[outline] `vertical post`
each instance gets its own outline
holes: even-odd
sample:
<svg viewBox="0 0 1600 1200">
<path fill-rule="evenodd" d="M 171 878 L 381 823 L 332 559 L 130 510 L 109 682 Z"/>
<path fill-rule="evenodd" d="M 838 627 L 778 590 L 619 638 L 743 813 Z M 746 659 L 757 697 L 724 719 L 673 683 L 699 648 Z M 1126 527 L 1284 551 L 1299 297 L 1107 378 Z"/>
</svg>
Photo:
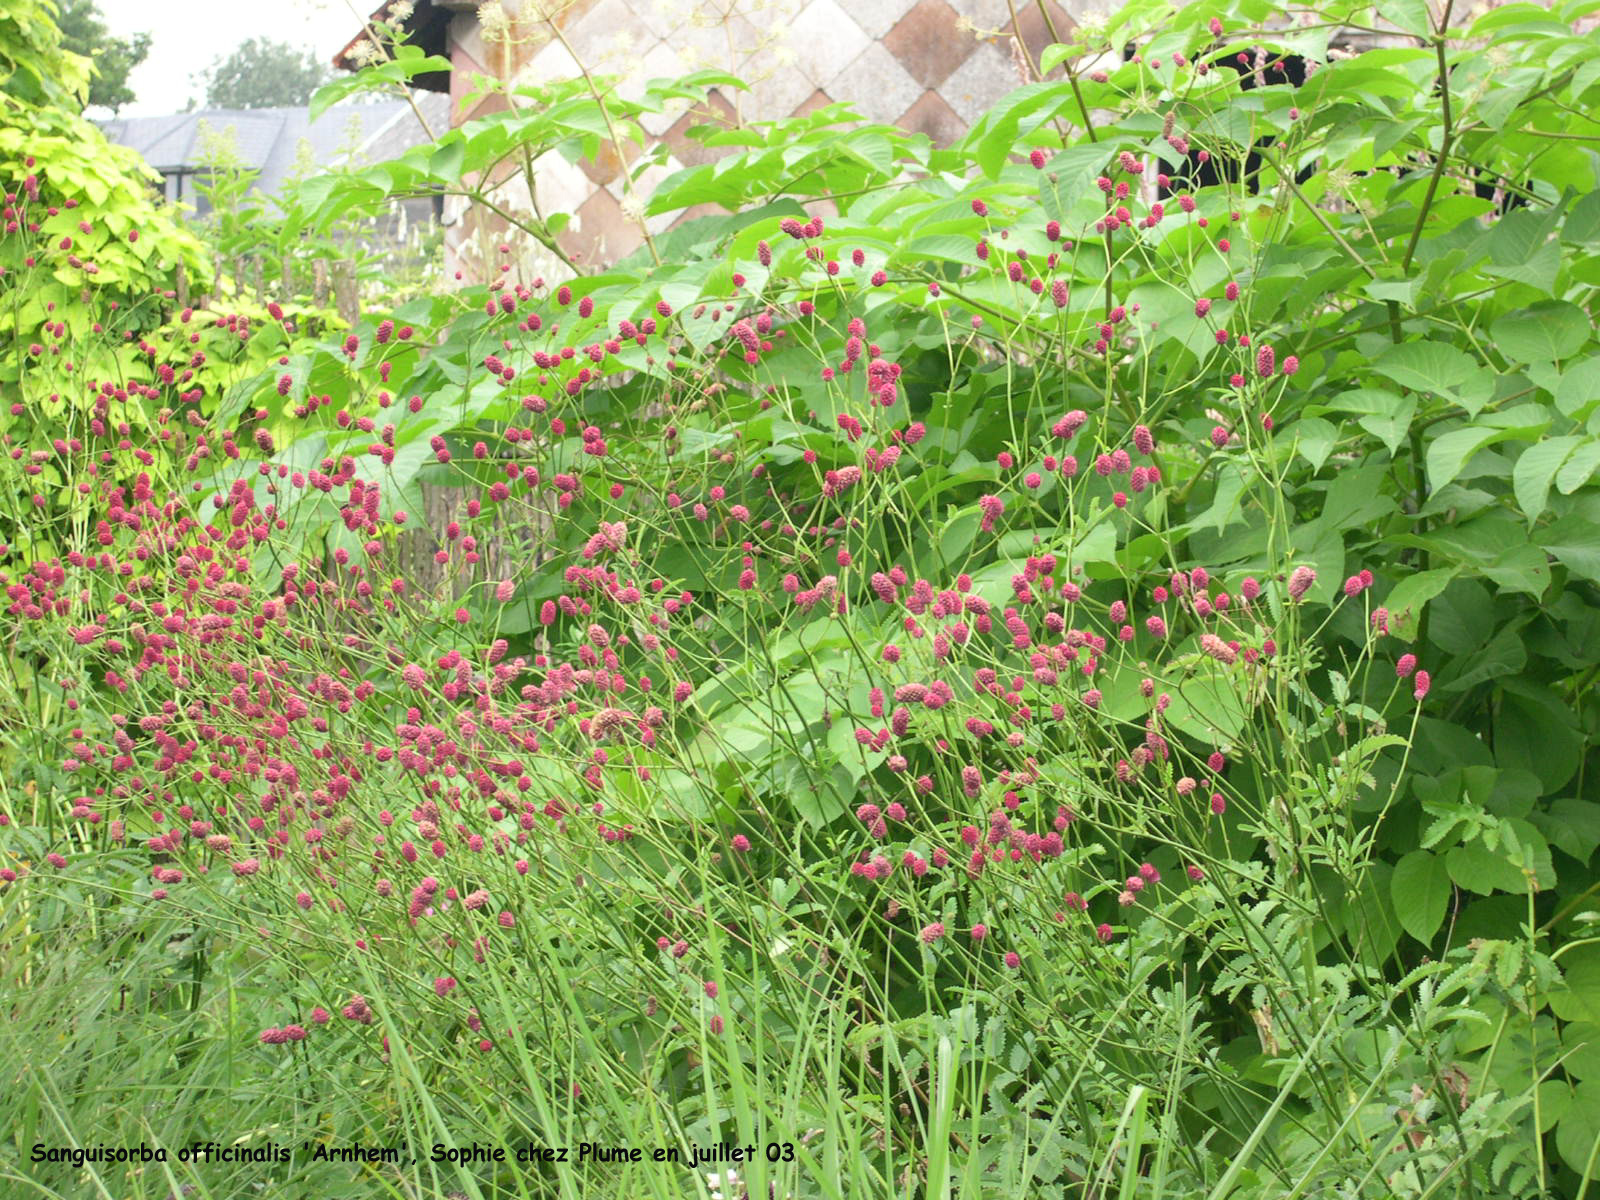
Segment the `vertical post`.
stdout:
<svg viewBox="0 0 1600 1200">
<path fill-rule="evenodd" d="M 341 317 L 348 325 L 353 325 L 359 317 L 359 299 L 353 262 L 346 260 L 333 263 L 333 283 L 335 303 Z"/>
</svg>

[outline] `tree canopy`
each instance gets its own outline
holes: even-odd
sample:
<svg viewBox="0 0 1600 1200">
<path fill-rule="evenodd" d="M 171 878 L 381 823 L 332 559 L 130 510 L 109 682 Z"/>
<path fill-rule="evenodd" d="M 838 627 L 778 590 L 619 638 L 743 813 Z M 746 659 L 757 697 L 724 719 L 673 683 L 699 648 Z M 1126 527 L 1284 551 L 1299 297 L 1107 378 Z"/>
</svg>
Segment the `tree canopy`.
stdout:
<svg viewBox="0 0 1600 1200">
<path fill-rule="evenodd" d="M 112 35 L 95 0 L 60 0 L 58 20 L 63 48 L 93 60 L 95 71 L 88 97 L 88 105 L 106 107 L 115 112 L 135 99 L 135 94 L 128 84 L 129 75 L 147 58 L 151 43 L 151 36 L 143 31 L 123 38 Z"/>
<path fill-rule="evenodd" d="M 311 51 L 267 38 L 249 38 L 229 55 L 218 59 L 201 76 L 205 85 L 207 106 L 222 108 L 258 108 L 307 103 L 313 92 L 329 79 L 330 69 Z"/>
</svg>

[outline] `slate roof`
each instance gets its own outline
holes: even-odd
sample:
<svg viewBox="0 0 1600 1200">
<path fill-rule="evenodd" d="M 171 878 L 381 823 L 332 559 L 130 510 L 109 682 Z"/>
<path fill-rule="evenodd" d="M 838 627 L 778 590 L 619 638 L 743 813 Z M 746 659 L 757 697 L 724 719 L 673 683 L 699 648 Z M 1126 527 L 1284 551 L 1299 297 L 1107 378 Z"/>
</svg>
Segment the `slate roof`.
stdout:
<svg viewBox="0 0 1600 1200">
<path fill-rule="evenodd" d="M 384 160 L 425 139 L 408 102 L 398 100 L 373 103 L 335 105 L 312 123 L 308 107 L 294 106 L 242 110 L 204 109 L 165 116 L 119 118 L 98 122 L 108 139 L 138 151 L 153 168 L 172 179 L 197 172 L 205 158 L 200 132 L 202 121 L 216 134 L 231 128 L 239 157 L 245 166 L 260 172 L 253 187 L 269 194 L 275 194 L 294 169 L 302 140 L 309 144 L 313 163 L 329 167 L 353 158 L 356 162 Z M 436 133 L 449 128 L 448 96 L 418 92 L 415 100 Z M 184 199 L 192 197 L 192 187 L 184 190 Z M 169 185 L 168 197 L 177 198 Z"/>
</svg>

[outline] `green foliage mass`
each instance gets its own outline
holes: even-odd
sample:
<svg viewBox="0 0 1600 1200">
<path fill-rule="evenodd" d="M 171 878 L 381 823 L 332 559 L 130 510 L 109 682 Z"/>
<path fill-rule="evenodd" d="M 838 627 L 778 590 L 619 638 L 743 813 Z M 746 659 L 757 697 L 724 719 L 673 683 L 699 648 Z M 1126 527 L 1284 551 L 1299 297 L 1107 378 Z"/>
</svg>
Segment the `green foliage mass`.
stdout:
<svg viewBox="0 0 1600 1200">
<path fill-rule="evenodd" d="M 106 107 L 115 112 L 136 98 L 128 84 L 128 77 L 147 57 L 151 42 L 149 33 L 139 32 L 124 39 L 112 36 L 94 0 L 62 0 L 57 18 L 64 48 L 92 61 L 94 70 L 87 101 L 91 107 Z"/>
<path fill-rule="evenodd" d="M 159 201 L 159 177 L 136 152 L 110 143 L 99 129 L 79 115 L 91 87 L 91 62 L 66 49 L 45 3 L 21 0 L 0 12 L 0 45 L 7 73 L 0 81 L 0 156 L 10 167 L 8 205 L 28 204 L 27 230 L 17 229 L 0 244 L 0 266 L 14 283 L 0 312 L 0 387 L 20 388 L 27 348 L 45 323 L 62 325 L 61 337 L 81 335 L 114 304 L 116 329 L 128 333 L 158 325 L 157 292 L 172 290 L 179 264 L 195 279 L 210 272 L 205 248 Z M 30 248 L 44 241 L 51 246 L 50 260 L 42 265 Z M 113 350 L 103 342 L 90 356 L 95 361 Z M 43 399 L 58 416 L 66 401 Z"/>
<path fill-rule="evenodd" d="M 247 109 L 306 104 L 330 75 L 330 69 L 313 50 L 301 50 L 290 44 L 263 37 L 253 37 L 247 39 L 228 55 L 220 57 L 203 72 L 207 106 L 228 109 Z"/>
</svg>

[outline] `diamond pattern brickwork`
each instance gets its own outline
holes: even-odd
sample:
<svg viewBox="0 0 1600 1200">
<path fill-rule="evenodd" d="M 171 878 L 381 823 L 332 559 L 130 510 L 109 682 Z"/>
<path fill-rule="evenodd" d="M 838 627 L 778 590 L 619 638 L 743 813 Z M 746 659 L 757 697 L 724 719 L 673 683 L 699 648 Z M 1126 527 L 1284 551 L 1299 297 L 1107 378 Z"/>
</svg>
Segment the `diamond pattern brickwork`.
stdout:
<svg viewBox="0 0 1600 1200">
<path fill-rule="evenodd" d="M 847 102 L 867 121 L 896 124 L 945 146 L 962 137 L 976 117 L 1003 95 L 1030 80 L 1030 67 L 1054 32 L 1064 37 L 1091 0 L 1044 0 L 1048 23 L 1035 2 L 1013 6 L 1005 0 L 575 0 L 555 16 L 563 39 L 552 38 L 536 13 L 551 0 L 500 0 L 510 19 L 511 42 L 484 37 L 476 15 L 463 11 L 451 22 L 452 94 L 459 98 L 469 90 L 471 73 L 495 74 L 531 83 L 577 74 L 574 56 L 592 71 L 622 76 L 623 95 L 637 94 L 647 79 L 710 67 L 728 71 L 750 82 L 750 90 L 718 89 L 696 110 L 678 109 L 642 122 L 650 141 L 638 157 L 647 157 L 657 141 L 667 144 L 667 169 L 707 164 L 729 151 L 688 136 L 689 128 L 707 123 L 727 127 L 813 111 L 826 103 Z M 559 244 L 585 262 L 612 261 L 643 244 L 641 201 L 664 170 L 650 166 L 630 188 L 615 151 L 608 147 L 597 162 L 575 167 L 538 163 L 541 208 L 573 214 Z M 700 208 L 678 220 L 708 215 Z M 635 147 L 625 155 L 632 171 Z"/>
</svg>

